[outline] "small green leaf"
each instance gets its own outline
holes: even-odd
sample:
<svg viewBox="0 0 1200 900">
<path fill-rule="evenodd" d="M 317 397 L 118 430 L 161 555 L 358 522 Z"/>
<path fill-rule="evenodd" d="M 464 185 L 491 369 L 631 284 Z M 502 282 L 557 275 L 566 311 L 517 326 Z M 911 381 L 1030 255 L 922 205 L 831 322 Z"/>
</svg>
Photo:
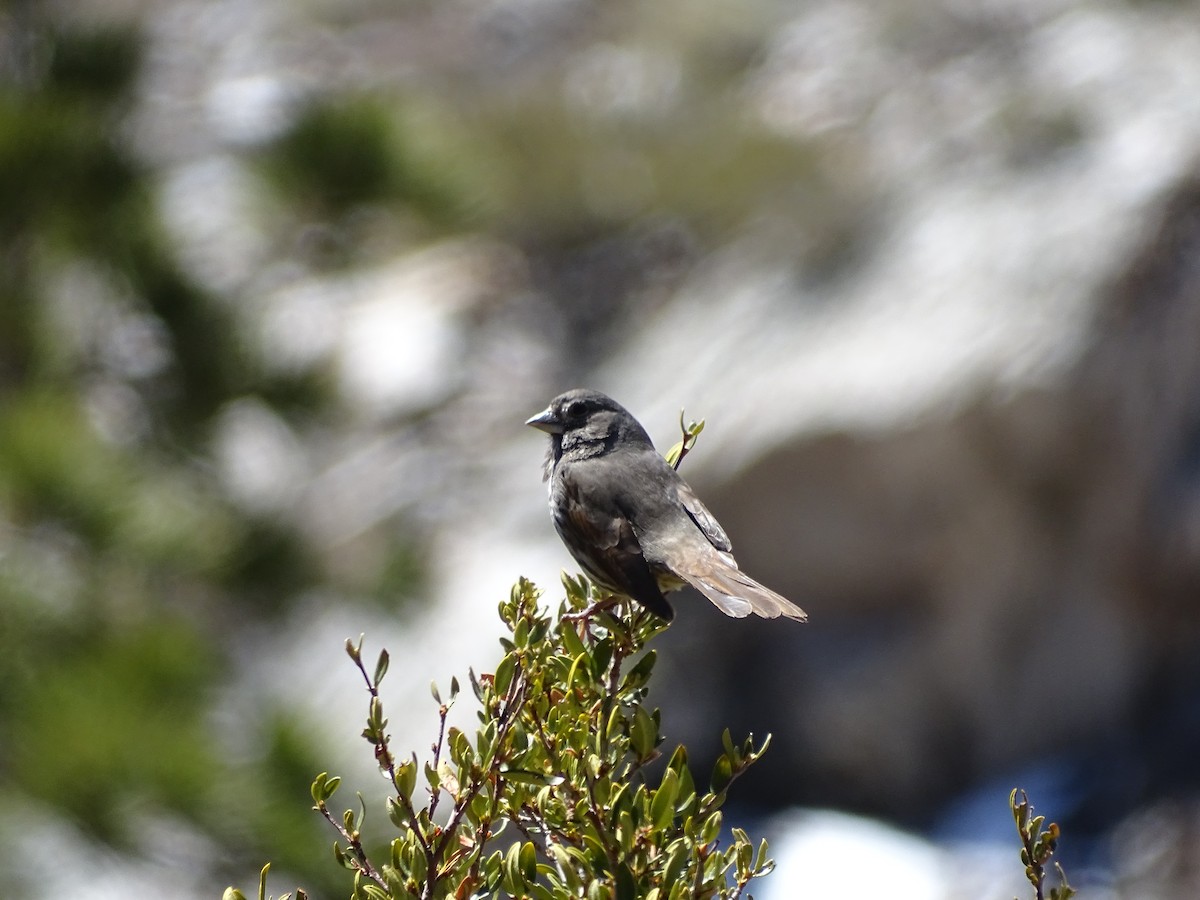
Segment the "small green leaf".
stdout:
<svg viewBox="0 0 1200 900">
<path fill-rule="evenodd" d="M 516 669 L 516 654 L 511 652 L 505 655 L 497 667 L 494 677 L 494 689 L 497 696 L 506 696 Z"/>
<path fill-rule="evenodd" d="M 687 768 L 687 761 L 688 755 L 685 745 L 678 744 L 668 763 L 668 767 L 680 774 Z"/>
<path fill-rule="evenodd" d="M 738 753 L 733 744 L 730 731 L 727 727 L 722 734 L 722 744 L 726 754 L 732 760 L 738 759 Z"/>
<path fill-rule="evenodd" d="M 619 704 L 614 704 L 605 729 L 605 736 L 610 742 L 622 735 L 625 722 L 623 712 Z"/>
<path fill-rule="evenodd" d="M 504 857 L 500 850 L 496 850 L 488 857 L 483 867 L 485 887 L 488 892 L 495 892 L 502 882 L 504 871 Z"/>
<path fill-rule="evenodd" d="M 769 857 L 769 845 L 765 838 L 761 840 L 754 859 L 753 866 L 754 872 L 757 874 L 773 867 L 774 863 Z"/>
<path fill-rule="evenodd" d="M 398 795 L 408 798 L 412 796 L 416 783 L 416 769 L 417 765 L 415 757 L 397 765 L 395 771 L 395 785 Z"/>
<path fill-rule="evenodd" d="M 561 624 L 560 632 L 563 648 L 570 657 L 576 658 L 582 655 L 586 656 L 586 651 L 583 643 L 579 636 L 574 624 L 568 621 Z"/>
<path fill-rule="evenodd" d="M 679 839 L 670 843 L 666 848 L 667 860 L 666 864 L 663 868 L 663 884 L 672 886 L 683 874 L 686 868 L 690 851 L 688 843 L 684 839 Z"/>
<path fill-rule="evenodd" d="M 617 867 L 616 875 L 615 894 L 616 900 L 638 900 L 637 883 L 629 866 L 622 861 Z"/>
<path fill-rule="evenodd" d="M 712 792 L 716 794 L 722 793 L 729 785 L 733 779 L 733 768 L 728 755 L 722 755 L 715 763 L 710 782 Z"/>
<path fill-rule="evenodd" d="M 428 871 L 428 862 L 425 853 L 419 848 L 414 846 L 413 849 L 410 867 L 410 875 L 416 882 L 421 883 L 425 881 Z"/>
<path fill-rule="evenodd" d="M 569 688 L 574 685 L 578 672 L 588 672 L 588 655 L 586 650 L 581 650 L 572 663 L 565 680 L 565 685 Z"/>
<path fill-rule="evenodd" d="M 612 658 L 613 648 L 613 638 L 609 636 L 598 642 L 593 652 L 592 667 L 592 671 L 595 678 L 599 679 L 603 678 L 607 671 Z"/>
<path fill-rule="evenodd" d="M 640 761 L 647 758 L 656 746 L 657 738 L 657 728 L 649 713 L 640 704 L 635 710 L 633 719 L 630 725 L 630 740 L 632 748 Z"/>
<path fill-rule="evenodd" d="M 722 815 L 719 810 L 709 815 L 702 825 L 700 833 L 700 843 L 702 846 L 710 844 L 719 836 L 722 819 Z"/>
<path fill-rule="evenodd" d="M 641 688 L 649 681 L 657 656 L 654 650 L 649 650 L 627 671 L 620 688 L 623 693 L 633 692 Z"/>
<path fill-rule="evenodd" d="M 531 842 L 527 841 L 521 845 L 519 856 L 519 863 L 523 877 L 527 883 L 531 883 L 537 880 L 537 851 L 535 845 Z"/>
<path fill-rule="evenodd" d="M 387 672 L 390 660 L 388 651 L 384 649 L 380 652 L 374 673 L 374 683 L 376 687 L 380 684 Z"/>
<path fill-rule="evenodd" d="M 504 862 L 504 880 L 506 889 L 511 895 L 518 896 L 525 893 L 526 880 L 524 876 L 521 861 L 522 844 L 518 842 L 513 844 L 505 855 Z"/>
<path fill-rule="evenodd" d="M 402 830 L 408 827 L 408 822 L 406 813 L 403 807 L 395 797 L 388 797 L 386 801 L 386 808 L 389 819 L 395 827 Z"/>
<path fill-rule="evenodd" d="M 655 791 L 650 810 L 651 823 L 655 829 L 664 829 L 670 825 L 674 818 L 675 806 L 679 788 L 679 777 L 673 769 L 668 768 L 664 773 L 660 787 Z"/>
</svg>

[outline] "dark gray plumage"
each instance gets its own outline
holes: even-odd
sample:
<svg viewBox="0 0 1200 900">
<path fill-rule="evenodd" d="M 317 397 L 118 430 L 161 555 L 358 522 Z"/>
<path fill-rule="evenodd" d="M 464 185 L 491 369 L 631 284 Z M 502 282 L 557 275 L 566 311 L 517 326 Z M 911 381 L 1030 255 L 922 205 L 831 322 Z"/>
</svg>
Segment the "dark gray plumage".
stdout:
<svg viewBox="0 0 1200 900">
<path fill-rule="evenodd" d="M 546 409 L 526 422 L 551 436 L 546 468 L 554 526 L 569 551 L 595 583 L 606 590 L 630 597 L 668 621 L 674 613 L 664 594 L 690 583 L 727 615 L 740 618 L 752 613 L 765 618 L 784 616 L 805 622 L 805 611 L 741 572 L 731 552 L 731 543 L 720 525 L 682 478 L 655 449 L 646 431 L 626 409 L 601 392 L 578 389 L 557 396 Z"/>
</svg>

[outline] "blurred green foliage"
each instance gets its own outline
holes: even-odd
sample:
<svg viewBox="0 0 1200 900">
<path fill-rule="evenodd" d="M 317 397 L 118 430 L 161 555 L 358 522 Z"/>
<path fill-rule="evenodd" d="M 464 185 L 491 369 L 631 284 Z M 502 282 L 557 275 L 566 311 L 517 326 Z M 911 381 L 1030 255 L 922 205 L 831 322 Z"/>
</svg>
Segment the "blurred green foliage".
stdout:
<svg viewBox="0 0 1200 900">
<path fill-rule="evenodd" d="M 23 51 L 4 62 L 0 85 L 0 403 L 0 793 L 62 815 L 92 839 L 140 852 L 145 821 L 173 815 L 207 836 L 232 865 L 267 853 L 318 884 L 328 880 L 313 863 L 313 849 L 326 844 L 315 824 L 298 821 L 290 811 L 313 777 L 312 739 L 288 710 L 266 710 L 251 753 L 231 754 L 227 736 L 214 727 L 214 709 L 239 673 L 235 629 L 278 620 L 314 584 L 338 584 L 291 516 L 245 510 L 229 496 L 208 449 L 217 415 L 232 399 L 256 397 L 299 430 L 337 415 L 327 372 L 266 372 L 242 328 L 241 297 L 213 295 L 181 268 L 156 206 L 156 173 L 133 152 L 126 132 L 146 46 L 137 28 L 65 26 L 48 7 L 22 3 L 0 20 L 5 46 Z M 334 215 L 354 205 L 417 200 L 376 107 L 316 106 L 272 151 L 296 195 Z M 392 568 L 356 595 L 393 605 L 406 580 L 418 583 L 421 559 L 410 548 L 394 546 Z M 109 333 L 113 322 L 134 322 L 153 338 L 154 364 L 123 365 Z M 1 852 L 0 895 L 19 889 L 21 867 Z M 220 809 L 235 796 L 247 815 L 244 828 L 230 827 Z M 129 416 L 113 418 L 98 397 L 117 397 Z"/>
<path fill-rule="evenodd" d="M 61 809 L 105 839 L 123 843 L 133 837 L 131 811 L 160 808 L 191 816 L 204 805 L 210 776 L 221 755 L 206 727 L 207 692 L 216 668 L 213 652 L 190 627 L 169 619 L 74 635 L 60 635 L 52 666 L 41 667 L 19 695 L 9 723 L 12 739 L 11 775 L 39 798 Z"/>
</svg>

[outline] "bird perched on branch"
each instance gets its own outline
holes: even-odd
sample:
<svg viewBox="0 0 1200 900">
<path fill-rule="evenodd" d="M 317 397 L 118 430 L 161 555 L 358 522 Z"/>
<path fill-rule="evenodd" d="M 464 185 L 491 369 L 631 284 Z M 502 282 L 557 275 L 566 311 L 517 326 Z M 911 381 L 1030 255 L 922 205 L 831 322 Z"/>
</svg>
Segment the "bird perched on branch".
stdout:
<svg viewBox="0 0 1200 900">
<path fill-rule="evenodd" d="M 525 422 L 551 436 L 544 477 L 549 481 L 550 508 L 556 530 L 573 557 L 596 584 L 604 590 L 630 597 L 669 622 L 675 613 L 664 595 L 689 583 L 728 616 L 742 618 L 752 613 L 765 618 L 784 616 L 801 622 L 807 619 L 805 611 L 740 571 L 731 551 L 731 543 L 717 521 L 671 465 L 656 451 L 646 431 L 626 409 L 601 392 L 576 389 L 555 397 L 547 408 Z"/>
</svg>

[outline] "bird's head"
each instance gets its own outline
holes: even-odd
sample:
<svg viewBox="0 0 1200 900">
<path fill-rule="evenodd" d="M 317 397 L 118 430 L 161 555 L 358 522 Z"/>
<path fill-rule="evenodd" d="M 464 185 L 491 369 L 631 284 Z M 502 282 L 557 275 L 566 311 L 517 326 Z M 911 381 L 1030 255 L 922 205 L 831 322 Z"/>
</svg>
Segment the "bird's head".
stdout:
<svg viewBox="0 0 1200 900">
<path fill-rule="evenodd" d="M 651 444 L 649 437 L 643 428 L 625 408 L 603 393 L 585 389 L 575 389 L 556 396 L 546 409 L 527 420 L 526 424 L 548 433 L 551 437 L 551 454 L 555 461 L 564 452 L 580 458 L 603 454 L 619 444 L 636 443 Z"/>
</svg>

